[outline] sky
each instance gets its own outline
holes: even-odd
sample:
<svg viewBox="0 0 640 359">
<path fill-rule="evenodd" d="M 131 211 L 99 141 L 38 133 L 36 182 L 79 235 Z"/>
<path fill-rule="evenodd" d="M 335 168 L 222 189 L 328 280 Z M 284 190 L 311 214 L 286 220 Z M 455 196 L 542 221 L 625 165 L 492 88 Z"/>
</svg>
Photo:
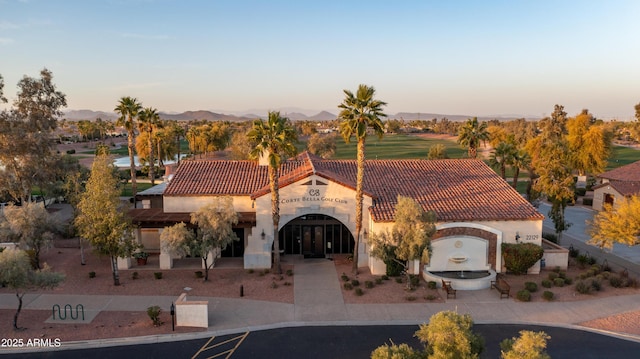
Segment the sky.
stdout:
<svg viewBox="0 0 640 359">
<path fill-rule="evenodd" d="M 37 77 L 44 67 L 52 71 L 57 88 L 67 95 L 68 109 L 113 110 L 121 96 L 134 96 L 146 107 L 153 107 L 163 112 L 206 110 L 226 113 L 255 112 L 295 107 L 310 115 L 325 109 L 335 114 L 346 90 L 355 91 L 360 83 L 375 87 L 377 98 L 388 103 L 385 113 L 414 112 L 477 116 L 517 115 L 535 117 L 549 115 L 558 103 L 572 116 L 586 108 L 598 118 L 633 120 L 635 104 L 640 103 L 640 0 L 440 1 L 349 1 L 315 0 L 296 1 L 198 0 L 0 0 L 0 73 L 5 79 L 4 95 L 11 101 L 15 98 L 16 84 L 24 76 Z"/>
</svg>

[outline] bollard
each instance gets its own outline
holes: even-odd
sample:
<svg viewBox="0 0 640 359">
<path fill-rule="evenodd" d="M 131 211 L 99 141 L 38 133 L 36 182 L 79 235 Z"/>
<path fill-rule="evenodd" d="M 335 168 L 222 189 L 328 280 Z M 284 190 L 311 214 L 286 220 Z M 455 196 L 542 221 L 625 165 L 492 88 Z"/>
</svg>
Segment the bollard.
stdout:
<svg viewBox="0 0 640 359">
<path fill-rule="evenodd" d="M 240 297 L 243 297 L 244 296 L 243 285 L 241 285 L 240 288 Z"/>
<path fill-rule="evenodd" d="M 170 312 L 172 323 L 172 331 L 176 330 L 175 329 L 175 306 L 173 302 L 172 301 L 170 308 Z"/>
</svg>

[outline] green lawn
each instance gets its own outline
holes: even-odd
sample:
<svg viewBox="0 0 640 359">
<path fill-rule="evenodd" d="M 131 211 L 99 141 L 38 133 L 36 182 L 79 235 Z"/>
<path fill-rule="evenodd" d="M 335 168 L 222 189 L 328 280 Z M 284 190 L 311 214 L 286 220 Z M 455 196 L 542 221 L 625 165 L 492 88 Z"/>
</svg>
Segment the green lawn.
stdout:
<svg viewBox="0 0 640 359">
<path fill-rule="evenodd" d="M 368 136 L 366 143 L 366 155 L 367 159 L 426 159 L 430 147 L 436 144 L 443 144 L 446 148 L 449 158 L 461 158 L 467 153 L 456 142 L 447 140 L 421 138 L 421 137 L 402 134 L 386 134 L 381 141 L 375 136 Z M 356 159 L 356 142 L 354 138 L 348 145 L 339 137 L 337 143 L 335 159 Z"/>
<path fill-rule="evenodd" d="M 640 160 L 640 151 L 632 148 L 620 146 L 614 146 L 612 150 L 612 155 L 608 162 L 607 171 Z"/>
<path fill-rule="evenodd" d="M 129 182 L 123 187 L 122 191 L 121 196 L 126 197 L 131 197 L 132 195 L 131 183 Z M 138 193 L 147 189 L 151 187 L 151 183 L 141 182 L 137 182 L 137 191 Z"/>
</svg>

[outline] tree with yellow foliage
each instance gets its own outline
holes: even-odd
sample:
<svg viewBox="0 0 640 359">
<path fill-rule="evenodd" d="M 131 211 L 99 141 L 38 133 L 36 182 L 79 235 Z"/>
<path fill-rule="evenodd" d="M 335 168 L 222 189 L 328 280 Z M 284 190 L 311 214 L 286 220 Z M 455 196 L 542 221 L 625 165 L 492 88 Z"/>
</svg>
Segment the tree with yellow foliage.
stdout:
<svg viewBox="0 0 640 359">
<path fill-rule="evenodd" d="M 619 243 L 631 246 L 640 244 L 640 196 L 635 195 L 620 200 L 615 208 L 609 205 L 605 205 L 605 209 L 596 215 L 591 223 L 590 233 L 591 237 L 589 243 L 604 248 L 611 249 L 614 243 Z"/>
</svg>

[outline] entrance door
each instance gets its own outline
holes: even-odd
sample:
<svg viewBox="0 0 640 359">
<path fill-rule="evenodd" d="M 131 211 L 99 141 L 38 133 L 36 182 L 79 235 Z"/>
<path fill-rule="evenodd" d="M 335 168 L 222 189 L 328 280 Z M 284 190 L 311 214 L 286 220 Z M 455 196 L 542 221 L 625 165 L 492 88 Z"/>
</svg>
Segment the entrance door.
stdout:
<svg viewBox="0 0 640 359">
<path fill-rule="evenodd" d="M 323 226 L 309 226 L 305 225 L 302 226 L 303 238 L 303 251 L 304 257 L 309 258 L 324 258 L 324 233 Z"/>
</svg>

